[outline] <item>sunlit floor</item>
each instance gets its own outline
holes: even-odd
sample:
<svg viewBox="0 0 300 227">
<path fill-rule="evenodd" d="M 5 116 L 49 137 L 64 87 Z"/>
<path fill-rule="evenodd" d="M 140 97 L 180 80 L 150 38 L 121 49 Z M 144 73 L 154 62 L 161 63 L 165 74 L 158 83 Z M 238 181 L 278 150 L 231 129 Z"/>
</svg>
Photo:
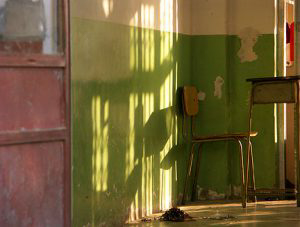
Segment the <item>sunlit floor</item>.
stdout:
<svg viewBox="0 0 300 227">
<path fill-rule="evenodd" d="M 243 209 L 239 203 L 223 204 L 213 205 L 215 204 L 205 205 L 194 204 L 196 205 L 178 207 L 194 218 L 190 221 L 180 222 L 164 222 L 153 219 L 162 215 L 162 213 L 153 215 L 150 217 L 151 221 L 147 222 L 139 221 L 139 222 L 130 224 L 129 226 L 201 226 L 226 226 L 230 225 L 237 226 L 270 226 L 274 227 L 279 226 L 300 226 L 300 208 L 296 208 L 296 201 L 270 201 L 266 202 L 249 203 L 247 208 Z"/>
</svg>

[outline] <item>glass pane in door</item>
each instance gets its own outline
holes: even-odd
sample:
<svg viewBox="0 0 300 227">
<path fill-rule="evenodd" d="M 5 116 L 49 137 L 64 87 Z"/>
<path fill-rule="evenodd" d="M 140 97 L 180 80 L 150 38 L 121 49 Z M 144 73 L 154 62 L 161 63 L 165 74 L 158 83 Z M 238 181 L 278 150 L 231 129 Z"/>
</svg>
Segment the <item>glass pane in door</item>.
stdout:
<svg viewBox="0 0 300 227">
<path fill-rule="evenodd" d="M 62 0 L 0 0 L 0 54 L 58 54 L 62 52 L 62 14 L 61 16 L 62 9 L 61 4 Z"/>
</svg>

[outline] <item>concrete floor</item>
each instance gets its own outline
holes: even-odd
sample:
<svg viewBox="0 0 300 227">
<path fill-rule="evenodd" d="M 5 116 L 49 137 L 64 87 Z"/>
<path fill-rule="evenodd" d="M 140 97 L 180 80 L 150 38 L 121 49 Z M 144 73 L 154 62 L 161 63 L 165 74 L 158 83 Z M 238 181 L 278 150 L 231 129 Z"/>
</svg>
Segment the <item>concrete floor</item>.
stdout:
<svg viewBox="0 0 300 227">
<path fill-rule="evenodd" d="M 270 226 L 274 227 L 279 226 L 284 226 L 288 227 L 293 226 L 300 226 L 300 208 L 296 208 L 296 201 L 272 201 L 270 202 L 264 202 L 250 203 L 247 208 L 243 209 L 239 203 L 225 204 L 221 204 L 217 205 L 213 204 L 209 205 L 196 205 L 178 207 L 190 215 L 194 219 L 183 222 L 164 222 L 153 219 L 162 215 L 162 213 L 153 215 L 149 217 L 153 221 L 147 222 L 138 221 L 127 226 L 156 226 L 162 227 L 169 226 L 227 226 L 231 225 L 236 226 Z"/>
</svg>

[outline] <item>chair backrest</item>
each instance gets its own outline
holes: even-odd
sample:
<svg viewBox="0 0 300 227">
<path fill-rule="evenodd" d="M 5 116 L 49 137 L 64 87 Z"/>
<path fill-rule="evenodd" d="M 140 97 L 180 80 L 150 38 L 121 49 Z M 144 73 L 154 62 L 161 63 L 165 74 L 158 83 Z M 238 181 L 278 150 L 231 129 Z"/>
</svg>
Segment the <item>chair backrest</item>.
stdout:
<svg viewBox="0 0 300 227">
<path fill-rule="evenodd" d="M 183 89 L 183 102 L 185 113 L 189 116 L 195 116 L 198 112 L 198 93 L 196 87 L 192 86 L 184 86 Z"/>
</svg>

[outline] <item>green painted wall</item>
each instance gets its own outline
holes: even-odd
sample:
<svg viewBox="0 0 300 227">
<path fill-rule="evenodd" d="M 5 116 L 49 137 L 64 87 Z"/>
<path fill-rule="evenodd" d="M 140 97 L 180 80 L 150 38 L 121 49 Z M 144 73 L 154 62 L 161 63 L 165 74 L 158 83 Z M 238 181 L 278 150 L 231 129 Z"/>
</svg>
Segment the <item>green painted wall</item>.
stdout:
<svg viewBox="0 0 300 227">
<path fill-rule="evenodd" d="M 256 44 L 253 49 L 257 56 L 257 61 L 241 63 L 237 55 L 237 53 L 240 47 L 240 39 L 236 36 L 229 36 L 229 53 L 230 59 L 228 72 L 230 80 L 229 88 L 230 110 L 230 129 L 233 131 L 244 131 L 248 128 L 248 124 L 247 120 L 249 108 L 248 105 L 249 99 L 250 83 L 245 81 L 248 78 L 263 77 L 270 77 L 274 76 L 274 34 L 263 34 L 258 37 Z M 274 132 L 274 107 L 273 103 L 268 105 L 255 105 L 253 111 L 253 125 L 252 129 L 260 133 L 253 140 L 253 147 L 257 187 L 270 188 L 274 187 L 276 183 L 276 162 L 275 157 L 279 157 L 276 152 L 276 148 Z M 238 170 L 238 165 L 232 164 L 232 168 L 233 180 L 236 179 L 236 174 Z M 235 163 L 238 163 L 237 158 Z"/>
<path fill-rule="evenodd" d="M 249 84 L 244 80 L 249 77 L 272 76 L 274 71 L 274 58 L 273 35 L 260 35 L 254 49 L 259 59 L 252 62 L 241 63 L 237 55 L 240 45 L 240 38 L 232 35 L 205 35 L 193 36 L 139 28 L 107 22 L 71 17 L 72 58 L 72 152 L 73 156 L 72 221 L 74 226 L 95 225 L 121 226 L 129 219 L 135 219 L 175 204 L 181 196 L 185 174 L 189 149 L 181 137 L 180 87 L 191 83 L 207 95 L 205 100 L 200 102 L 200 109 L 197 129 L 202 135 L 247 131 L 248 98 Z M 230 196 L 231 185 L 239 186 L 239 171 L 236 144 L 219 142 L 204 145 L 199 179 L 198 183 L 201 197 L 220 197 Z M 262 187 L 273 186 L 276 181 L 275 177 L 274 134 L 273 105 L 254 107 L 254 127 L 260 134 L 253 140 L 255 156 L 257 185 Z M 218 75 L 225 80 L 222 90 L 222 97 L 219 99 L 214 96 L 214 81 Z"/>
<path fill-rule="evenodd" d="M 202 35 L 200 36 L 192 36 L 192 82 L 198 89 L 206 94 L 205 100 L 199 102 L 199 117 L 196 122 L 197 126 L 197 132 L 201 135 L 210 135 L 227 133 L 229 130 L 229 109 L 227 81 L 227 35 Z M 202 149 L 202 160 L 200 164 L 200 171 L 198 183 L 199 188 L 204 189 L 200 196 L 207 198 L 211 197 L 207 195 L 207 190 L 211 190 L 221 194 L 228 194 L 229 162 L 226 142 L 217 142 L 215 143 L 205 143 Z M 219 99 L 214 96 L 214 83 L 217 76 L 223 77 L 225 83 L 222 90 L 222 98 Z"/>
<path fill-rule="evenodd" d="M 250 84 L 246 82 L 246 78 L 274 76 L 274 36 L 266 34 L 259 36 L 253 50 L 258 55 L 257 60 L 250 62 L 241 63 L 237 54 L 242 42 L 239 37 L 234 35 L 210 35 L 192 36 L 192 83 L 196 85 L 200 91 L 205 92 L 207 98 L 203 101 L 200 101 L 200 110 L 198 122 L 198 132 L 203 135 L 212 134 L 217 134 L 231 132 L 245 132 L 249 126 L 247 121 Z M 219 194 L 224 194 L 230 195 L 231 186 L 239 186 L 240 182 L 239 165 L 239 158 L 236 143 L 219 142 L 204 145 L 202 159 L 198 187 L 203 189 L 216 191 Z M 256 182 L 258 187 L 273 187 L 276 181 L 275 176 L 275 157 L 274 152 L 275 148 L 274 135 L 274 105 L 254 106 L 253 126 L 253 130 L 257 130 L 259 134 L 253 141 L 253 145 L 255 154 Z M 214 82 L 217 76 L 221 76 L 224 80 L 224 84 L 222 88 L 222 98 L 220 99 L 214 96 Z"/>
<path fill-rule="evenodd" d="M 72 36 L 72 106 L 73 200 L 73 226 L 82 226 L 88 224 L 114 226 L 123 225 L 127 219 L 134 219 L 151 212 L 159 210 L 172 204 L 176 204 L 178 189 L 182 188 L 183 176 L 187 158 L 185 154 L 186 148 L 179 135 L 181 120 L 177 115 L 177 87 L 190 83 L 191 71 L 190 59 L 191 55 L 190 49 L 191 41 L 189 36 L 132 27 L 110 23 L 77 18 L 73 17 L 71 26 Z"/>
</svg>

